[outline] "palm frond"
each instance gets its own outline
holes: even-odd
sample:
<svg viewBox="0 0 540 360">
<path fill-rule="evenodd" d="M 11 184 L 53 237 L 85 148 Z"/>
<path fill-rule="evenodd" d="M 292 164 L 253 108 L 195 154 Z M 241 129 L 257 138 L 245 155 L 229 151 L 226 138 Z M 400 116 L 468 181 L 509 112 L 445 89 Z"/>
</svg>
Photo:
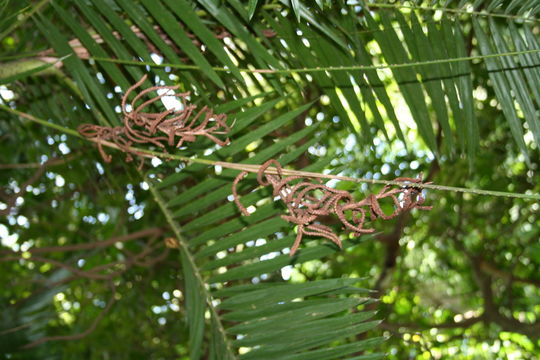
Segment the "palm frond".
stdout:
<svg viewBox="0 0 540 360">
<path fill-rule="evenodd" d="M 332 299 L 335 294 L 347 294 L 356 293 L 358 289 L 349 287 L 358 279 L 333 279 L 312 282 L 308 284 L 278 284 L 261 288 L 256 286 L 241 286 L 240 289 L 228 288 L 219 294 L 235 294 L 228 297 L 219 305 L 220 309 L 228 311 L 222 317 L 229 321 L 242 321 L 229 329 L 230 333 L 236 335 L 237 340 L 232 343 L 237 346 L 254 348 L 239 358 L 244 359 L 297 358 L 301 356 L 310 358 L 333 359 L 364 350 L 380 342 L 381 338 L 367 340 L 325 349 L 324 345 L 365 331 L 377 325 L 378 321 L 367 321 L 375 314 L 371 312 L 363 312 L 347 315 L 346 319 L 339 315 L 365 302 L 365 299 L 353 298 Z"/>
<path fill-rule="evenodd" d="M 324 17 L 319 16 L 319 9 L 300 2 L 295 4 L 302 21 L 296 24 L 273 6 L 267 8 L 257 1 L 257 18 L 265 20 L 249 22 L 250 14 L 244 3 L 233 1 L 230 8 L 213 0 L 206 0 L 193 3 L 185 0 L 177 2 L 168 1 L 152 6 L 146 2 L 134 3 L 118 0 L 115 7 L 108 7 L 101 3 L 68 2 L 68 6 L 53 5 L 61 25 L 46 20 L 40 27 L 59 56 L 74 55 L 64 61 L 67 69 L 80 87 L 81 91 L 102 123 L 113 123 L 115 102 L 105 99 L 103 87 L 94 77 L 103 76 L 106 83 L 124 89 L 142 76 L 141 65 L 151 66 L 160 82 L 171 84 L 171 70 L 156 65 L 149 54 L 158 54 L 164 63 L 188 65 L 174 74 L 182 77 L 186 90 L 193 90 L 208 105 L 212 100 L 208 96 L 219 92 L 220 88 L 240 98 L 256 92 L 265 92 L 271 88 L 282 94 L 291 93 L 312 98 L 320 94 L 309 94 L 313 88 L 328 96 L 330 105 L 336 113 L 364 143 L 369 144 L 379 135 L 390 141 L 398 139 L 405 143 L 406 128 L 388 94 L 389 85 L 395 82 L 426 145 L 436 154 L 466 154 L 472 164 L 478 149 L 479 131 L 474 109 L 470 54 L 471 44 L 467 43 L 460 24 L 460 16 L 469 16 L 476 21 L 498 14 L 526 14 L 536 9 L 527 1 L 515 1 L 503 8 L 501 4 L 474 4 L 476 11 L 468 15 L 464 9 L 466 5 L 449 2 L 435 7 L 411 6 L 420 16 L 413 11 L 406 16 L 397 11 L 406 5 L 378 3 L 366 3 L 343 14 L 338 11 L 327 9 Z M 515 30 L 490 47 L 480 42 L 482 56 L 494 56 L 484 60 L 490 69 L 497 63 L 524 67 L 512 72 L 514 79 L 497 91 L 506 117 L 521 151 L 525 154 L 527 146 L 521 138 L 520 119 L 512 102 L 501 93 L 513 91 L 537 143 L 539 134 L 532 116 L 537 103 L 535 67 L 538 61 L 537 53 L 526 53 L 537 46 L 529 26 L 512 25 Z M 378 56 L 384 57 L 392 72 L 392 79 L 377 69 L 354 70 L 355 66 L 374 66 Z M 64 27 L 68 27 L 82 44 L 77 47 L 60 36 Z M 448 10 L 450 15 L 438 21 L 432 19 L 434 9 Z M 486 26 L 482 25 L 465 35 L 481 38 Z M 133 59 L 141 59 L 140 66 L 126 66 L 122 69 L 111 60 L 134 64 Z M 515 61 L 511 56 L 497 57 L 505 50 L 522 52 Z M 305 68 L 328 70 L 296 74 L 293 69 Z M 499 31 L 491 20 L 489 32 L 494 38 Z M 292 2 L 282 1 L 283 8 L 293 11 Z M 530 86 L 520 86 L 519 77 L 531 82 Z M 210 19 L 203 23 L 197 15 L 205 13 Z M 90 23 L 95 32 L 88 32 L 83 23 Z M 527 100 L 531 91 L 536 98 L 533 102 Z M 385 124 L 384 118 L 391 120 L 392 128 Z M 288 72 L 275 74 L 271 70 L 284 70 Z M 449 16 L 455 16 L 457 21 L 452 23 Z M 202 77 L 195 75 L 192 70 L 199 71 Z M 512 23 L 517 20 L 511 17 L 506 20 Z M 77 11 L 79 22 L 72 16 Z M 380 49 L 379 54 L 374 47 L 375 42 Z M 334 70 L 342 66 L 349 70 Z M 369 13 L 370 6 L 377 10 Z M 437 138 L 439 131 L 442 144 Z M 432 108 L 434 116 L 428 115 Z"/>
<path fill-rule="evenodd" d="M 355 335 L 376 326 L 376 322 L 366 322 L 369 316 L 362 312 L 353 316 L 350 323 L 345 307 L 335 312 L 322 312 L 319 319 L 298 315 L 312 310 L 314 314 L 340 299 L 332 297 L 333 291 L 349 291 L 349 287 L 335 286 L 336 282 L 349 284 L 346 280 L 331 280 L 329 289 L 323 290 L 303 284 L 287 285 L 277 282 L 248 285 L 244 283 L 274 277 L 283 267 L 321 258 L 335 252 L 335 248 L 324 245 L 313 246 L 302 250 L 298 256 L 290 257 L 286 250 L 294 240 L 290 225 L 278 216 L 283 210 L 268 198 L 270 193 L 264 189 L 252 192 L 241 199 L 246 206 L 256 207 L 256 211 L 248 218 L 238 218 L 239 212 L 233 202 L 225 200 L 231 195 L 231 183 L 237 172 L 225 169 L 221 174 L 198 181 L 204 168 L 200 165 L 192 164 L 156 183 L 154 193 L 167 217 L 182 239 L 181 249 L 187 295 L 187 305 L 192 318 L 188 320 L 194 338 L 190 340 L 194 358 L 203 352 L 201 327 L 204 323 L 204 310 L 218 305 L 211 313 L 210 324 L 224 330 L 215 332 L 210 342 L 216 349 L 209 354 L 226 354 L 231 357 L 245 353 L 240 358 L 268 358 L 278 356 L 309 356 L 308 348 L 322 358 L 334 358 L 360 350 L 376 341 L 361 342 L 354 346 L 343 343 L 343 347 L 323 350 L 328 343 Z M 250 158 L 245 147 L 259 139 L 268 144 L 272 132 L 289 125 L 294 119 L 309 108 L 309 104 L 283 114 L 268 122 L 261 122 L 263 114 L 268 114 L 281 99 L 276 99 L 238 113 L 234 117 L 235 126 L 231 138 L 231 145 L 217 150 L 207 158 L 216 159 L 235 159 L 237 163 L 255 164 L 277 157 L 283 166 L 295 160 L 316 142 L 317 125 L 312 126 L 278 139 Z M 292 311 L 299 316 L 294 322 L 282 323 L 283 312 Z M 322 169 L 331 159 L 322 159 L 306 169 L 311 170 Z M 358 299 L 345 297 L 352 309 L 368 299 Z M 183 189 L 186 184 L 194 181 L 195 185 L 175 196 L 173 192 Z M 342 325 L 344 331 L 330 330 L 333 323 Z M 289 340 L 284 334 L 289 330 L 298 333 Z M 202 279 L 206 279 L 211 291 L 203 290 Z M 300 341 L 307 331 L 313 336 L 310 340 Z M 291 303 L 292 299 L 306 297 L 305 301 Z M 309 296 L 325 293 L 322 299 Z M 350 287 L 350 296 L 359 290 Z M 347 242 L 345 246 L 353 246 L 356 242 Z M 359 279 L 352 279 L 350 285 L 357 283 Z"/>
<path fill-rule="evenodd" d="M 302 114 L 307 114 L 316 99 L 323 95 L 329 99 L 329 114 L 338 116 L 364 144 L 371 144 L 377 136 L 406 143 L 408 129 L 396 103 L 393 86 L 402 97 L 425 144 L 436 156 L 465 154 L 472 162 L 479 148 L 480 132 L 474 109 L 471 60 L 476 49 L 468 39 L 475 39 L 509 127 L 522 154 L 528 154 L 528 134 L 540 145 L 540 124 L 537 117 L 540 104 L 540 55 L 529 51 L 540 47 L 530 20 L 540 9 L 532 0 L 474 2 L 471 13 L 467 2 L 448 1 L 434 7 L 369 2 L 347 8 L 345 13 L 326 2 L 281 1 L 266 7 L 263 1 L 232 1 L 228 5 L 218 0 L 168 0 L 156 1 L 98 0 L 91 2 L 77 1 L 51 2 L 50 14 L 31 17 L 53 50 L 40 53 L 60 59 L 63 68 L 47 86 L 29 78 L 47 67 L 39 67 L 7 79 L 12 87 L 20 86 L 15 81 L 25 80 L 23 96 L 30 112 L 46 119 L 53 117 L 71 129 L 83 122 L 119 125 L 120 94 L 149 71 L 153 75 L 143 86 L 181 84 L 182 91 L 192 91 L 192 101 L 211 105 L 233 99 L 213 108 L 232 117 L 231 146 L 220 148 L 204 140 L 185 150 L 187 156 L 246 164 L 261 164 L 274 157 L 284 166 L 295 163 L 320 137 L 318 124 L 295 130 L 294 123 Z M 369 319 L 374 313 L 357 311 L 370 300 L 359 296 L 358 279 L 335 279 L 305 284 L 284 284 L 278 275 L 281 268 L 323 258 L 337 249 L 313 240 L 293 258 L 284 249 L 293 242 L 294 229 L 278 216 L 283 212 L 266 188 L 253 190 L 250 176 L 239 187 L 244 205 L 255 211 L 250 217 L 242 218 L 230 198 L 232 181 L 237 172 L 193 164 L 179 166 L 166 163 L 146 177 L 153 195 L 180 244 L 180 258 L 183 273 L 192 358 L 236 358 L 331 359 L 357 353 L 380 340 L 348 341 L 377 324 Z M 304 169 L 319 172 L 333 160 L 323 156 Z M 472 30 L 460 28 L 461 15 L 472 18 Z M 439 9 L 449 15 L 437 21 L 432 9 Z M 359 241 L 345 239 L 344 248 L 355 246 Z M 412 11 L 404 15 L 396 10 L 405 7 Z M 517 50 L 517 56 L 499 55 Z M 289 104 L 306 104 L 290 110 Z M 60 83 L 70 85 L 55 92 Z M 168 63 L 178 65 L 177 69 L 166 68 Z M 378 353 L 363 358 L 378 358 Z"/>
<path fill-rule="evenodd" d="M 540 104 L 537 88 L 539 76 L 538 67 L 540 60 L 539 54 L 521 54 L 516 61 L 512 56 L 496 57 L 486 59 L 486 64 L 497 98 L 500 102 L 502 109 L 509 124 L 513 137 L 527 160 L 529 158 L 526 144 L 524 140 L 525 131 L 521 118 L 524 118 L 527 127 L 526 131 L 531 133 L 536 143 L 540 140 L 540 124 L 537 116 Z M 491 38 L 487 35 L 485 27 L 477 20 L 473 19 L 474 30 L 477 37 L 481 53 L 486 56 L 499 52 L 507 52 L 511 50 L 523 50 L 526 43 L 527 49 L 540 49 L 540 45 L 535 37 L 530 35 L 532 30 L 524 24 L 520 32 L 516 25 L 509 26 L 506 31 L 493 21 L 489 20 L 489 29 Z"/>
</svg>

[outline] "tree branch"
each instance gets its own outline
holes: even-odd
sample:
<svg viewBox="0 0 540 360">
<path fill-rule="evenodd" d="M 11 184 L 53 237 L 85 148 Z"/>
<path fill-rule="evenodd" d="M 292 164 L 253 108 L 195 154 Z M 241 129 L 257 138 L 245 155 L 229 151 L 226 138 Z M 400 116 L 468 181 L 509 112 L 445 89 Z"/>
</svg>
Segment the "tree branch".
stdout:
<svg viewBox="0 0 540 360">
<path fill-rule="evenodd" d="M 60 246 L 56 246 L 36 248 L 32 248 L 28 250 L 31 254 L 39 254 L 44 253 L 57 252 L 78 251 L 83 250 L 96 249 L 111 246 L 118 242 L 125 242 L 144 237 L 153 236 L 158 236 L 164 233 L 164 229 L 157 227 L 147 229 L 138 231 L 130 234 L 114 237 L 104 241 L 99 241 L 88 243 L 77 244 Z"/>
<path fill-rule="evenodd" d="M 428 330 L 433 328 L 440 329 L 450 329 L 463 328 L 463 329 L 471 327 L 471 326 L 484 320 L 484 316 L 480 314 L 480 316 L 467 319 L 463 321 L 457 322 L 453 321 L 439 324 L 430 324 L 408 323 L 392 323 L 387 321 L 383 321 L 380 326 L 383 329 L 395 332 L 399 332 L 399 328 L 406 328 L 406 329 L 419 331 Z"/>
<path fill-rule="evenodd" d="M 509 272 L 502 270 L 497 266 L 484 259 L 480 259 L 480 270 L 489 275 L 509 281 L 510 280 L 517 282 L 536 286 L 540 288 L 540 280 L 534 279 L 525 278 L 516 276 Z"/>
<path fill-rule="evenodd" d="M 470 258 L 472 267 L 476 282 L 480 289 L 484 303 L 484 311 L 483 318 L 486 323 L 492 322 L 500 326 L 503 330 L 522 334 L 534 339 L 540 338 L 540 321 L 536 321 L 535 323 L 523 323 L 511 317 L 507 317 L 500 313 L 499 309 L 494 300 L 492 285 L 492 280 L 491 276 L 483 272 L 481 267 L 482 257 L 477 255 Z"/>
<path fill-rule="evenodd" d="M 0 164 L 0 169 L 16 169 L 35 168 L 39 168 L 44 164 L 40 163 L 19 163 L 15 164 Z M 53 166 L 62 165 L 77 158 L 82 154 L 76 152 L 75 154 L 71 154 L 63 158 L 53 158 L 47 161 L 47 166 Z"/>
</svg>

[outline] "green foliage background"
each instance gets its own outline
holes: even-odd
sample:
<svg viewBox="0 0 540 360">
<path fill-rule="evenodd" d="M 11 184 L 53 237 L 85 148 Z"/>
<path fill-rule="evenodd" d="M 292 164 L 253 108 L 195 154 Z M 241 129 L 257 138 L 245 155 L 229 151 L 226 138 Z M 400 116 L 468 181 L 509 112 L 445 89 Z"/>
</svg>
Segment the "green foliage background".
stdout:
<svg viewBox="0 0 540 360">
<path fill-rule="evenodd" d="M 402 2 L 159 0 L 45 0 L 33 2 L 0 1 L 0 197 L 0 283 L 0 357 L 8 358 L 303 359 L 468 359 L 536 359 L 540 353 L 540 246 L 538 242 L 538 145 L 540 138 L 540 80 L 539 5 L 534 1 L 414 1 Z M 238 171 L 194 162 L 149 159 L 141 172 L 118 151 L 107 148 L 114 160 L 105 164 L 95 146 L 73 131 L 81 124 L 121 125 L 121 95 L 144 74 L 151 75 L 144 87 L 162 83 L 191 92 L 191 102 L 229 115 L 231 145 L 220 148 L 204 138 L 169 153 L 199 161 L 224 161 L 241 164 L 261 164 L 274 157 L 287 168 L 370 179 L 422 176 L 435 184 L 465 188 L 465 192 L 426 190 L 430 212 L 414 211 L 387 222 L 375 221 L 376 234 L 354 238 L 343 232 L 344 251 L 322 239 L 307 238 L 296 256 L 290 257 L 287 252 L 295 237 L 295 228 L 280 218 L 285 208 L 271 197 L 270 190 L 256 187 L 253 175 L 241 182 L 242 202 L 257 211 L 243 218 L 231 201 L 231 184 Z M 352 191 L 358 199 L 381 189 L 377 186 L 330 180 L 332 187 Z M 508 193 L 504 196 L 478 196 L 467 189 L 486 189 Z M 173 237 L 179 245 L 169 249 L 164 240 Z"/>
</svg>

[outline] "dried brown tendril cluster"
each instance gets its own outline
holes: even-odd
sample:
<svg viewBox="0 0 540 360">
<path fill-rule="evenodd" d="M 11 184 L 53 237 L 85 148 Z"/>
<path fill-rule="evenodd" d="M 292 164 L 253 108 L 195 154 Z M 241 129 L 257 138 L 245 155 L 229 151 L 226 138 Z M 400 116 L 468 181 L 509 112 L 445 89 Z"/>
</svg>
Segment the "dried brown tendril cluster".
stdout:
<svg viewBox="0 0 540 360">
<path fill-rule="evenodd" d="M 141 167 L 143 163 L 143 154 L 135 151 L 131 148 L 134 144 L 151 144 L 165 149 L 166 145 L 180 147 L 186 142 L 194 142 L 197 136 L 204 136 L 221 146 L 229 144 L 229 139 L 221 140 L 216 135 L 226 134 L 231 130 L 226 122 L 227 116 L 223 114 L 216 114 L 206 106 L 197 111 L 197 106 L 186 102 L 189 92 L 171 94 L 171 90 L 177 90 L 179 86 L 154 86 L 140 91 L 131 102 L 131 112 L 126 112 L 126 104 L 131 93 L 142 85 L 147 78 L 145 74 L 139 81 L 128 89 L 122 99 L 123 126 L 109 127 L 90 124 L 84 124 L 78 127 L 79 133 L 85 137 L 96 141 L 100 152 L 105 162 L 111 162 L 111 155 L 106 154 L 103 148 L 103 141 L 114 143 L 118 148 L 127 154 L 126 161 L 130 162 L 134 159 L 131 154 L 137 154 L 141 159 Z M 174 96 L 181 99 L 183 106 L 182 110 L 171 109 L 160 112 L 144 112 L 145 108 L 166 96 Z M 162 94 L 153 97 L 137 105 L 144 96 L 158 90 L 165 90 Z"/>
<path fill-rule="evenodd" d="M 376 229 L 364 227 L 368 214 L 371 220 L 379 218 L 386 220 L 391 219 L 406 211 L 415 208 L 425 210 L 430 210 L 432 206 L 422 206 L 425 200 L 419 187 L 414 184 L 421 184 L 421 179 L 405 178 L 398 178 L 394 181 L 404 182 L 403 186 L 386 185 L 378 194 L 372 194 L 360 201 L 355 201 L 352 195 L 347 191 L 334 189 L 319 183 L 314 183 L 302 180 L 302 176 L 283 176 L 281 165 L 275 160 L 269 160 L 260 167 L 257 177 L 259 184 L 263 186 L 271 185 L 273 189 L 273 197 L 280 197 L 287 207 L 289 215 L 282 215 L 283 219 L 298 226 L 297 237 L 290 251 L 291 257 L 297 250 L 304 235 L 325 237 L 342 248 L 340 237 L 330 227 L 320 223 L 321 218 L 335 214 L 345 229 L 352 231 L 355 236 L 374 232 Z M 249 213 L 245 207 L 240 203 L 237 188 L 239 181 L 249 173 L 244 171 L 237 176 L 233 183 L 233 189 L 234 201 L 242 213 L 248 217 Z M 392 213 L 386 214 L 382 209 L 379 201 L 386 198 L 390 198 L 394 206 Z M 265 172 L 272 165 L 276 168 L 277 175 L 269 174 Z"/>
</svg>

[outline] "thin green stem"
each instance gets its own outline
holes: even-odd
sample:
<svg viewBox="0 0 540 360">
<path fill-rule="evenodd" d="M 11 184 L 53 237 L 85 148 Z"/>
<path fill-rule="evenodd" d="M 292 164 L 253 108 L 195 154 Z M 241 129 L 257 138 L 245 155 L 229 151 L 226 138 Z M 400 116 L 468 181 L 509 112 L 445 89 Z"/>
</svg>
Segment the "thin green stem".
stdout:
<svg viewBox="0 0 540 360">
<path fill-rule="evenodd" d="M 10 108 L 0 104 L 0 108 L 22 117 L 56 129 L 64 132 L 96 143 L 100 143 L 105 146 L 123 151 L 127 150 L 140 156 L 149 157 L 156 157 L 171 160 L 177 160 L 189 163 L 195 163 L 213 166 L 220 166 L 225 168 L 256 173 L 260 170 L 261 165 L 254 165 L 233 163 L 195 158 L 132 147 L 125 149 L 120 149 L 117 145 L 112 142 L 94 139 L 88 139 L 83 137 L 74 130 L 50 123 L 46 121 Z M 283 169 L 283 175 L 296 175 L 304 177 L 330 179 L 360 183 L 391 185 L 403 186 L 404 185 L 440 191 L 446 191 L 466 193 L 479 195 L 528 199 L 533 200 L 540 200 L 540 194 L 515 193 L 499 191 L 447 186 L 427 183 L 411 183 L 407 181 L 383 180 L 360 178 L 356 178 L 293 170 Z M 277 174 L 277 169 L 270 167 L 265 170 L 265 173 L 272 174 Z"/>
<path fill-rule="evenodd" d="M 17 55 L 4 56 L 0 57 L 0 61 L 9 61 L 14 60 L 25 59 L 34 57 L 38 57 L 44 52 L 42 51 L 34 51 L 36 52 L 21 53 L 15 54 Z M 54 57 L 62 57 L 56 54 L 52 53 L 47 56 Z"/>
<path fill-rule="evenodd" d="M 13 109 L 6 105 L 0 104 L 0 109 L 18 116 L 25 119 L 38 123 L 44 126 L 49 127 L 64 133 L 81 138 L 83 138 L 78 132 L 72 129 L 55 124 L 26 113 Z"/>
<path fill-rule="evenodd" d="M 386 3 L 370 3 L 365 6 L 371 8 L 379 8 L 400 9 L 404 9 L 426 11 L 430 11 L 434 12 L 439 11 L 446 13 L 451 13 L 460 15 L 477 16 L 481 16 L 498 18 L 502 18 L 510 20 L 518 20 L 532 22 L 539 22 L 540 19 L 536 18 L 526 17 L 518 15 L 505 14 L 501 13 L 492 13 L 480 11 L 470 11 L 462 8 L 458 9 L 448 8 L 447 7 L 441 8 L 437 8 L 422 6 L 417 6 L 405 5 L 397 3 L 392 4 Z"/>
<path fill-rule="evenodd" d="M 335 67 L 296 68 L 288 69 L 255 69 L 243 68 L 237 69 L 241 72 L 248 73 L 289 74 L 298 73 L 307 73 L 341 71 L 359 71 L 406 68 L 410 67 L 459 62 L 463 61 L 482 60 L 486 59 L 534 53 L 540 53 L 540 49 L 529 49 L 529 50 L 505 52 L 492 54 L 442 59 L 396 64 L 385 64 L 365 66 L 366 65 L 358 65 Z M 196 65 L 182 64 L 164 63 L 158 64 L 151 62 L 117 59 L 97 57 L 91 57 L 95 62 L 108 62 L 129 65 L 142 66 L 146 66 L 158 68 L 163 68 L 168 67 L 183 70 L 194 70 L 198 71 L 202 69 Z M 213 70 L 220 72 L 230 72 L 230 69 L 222 67 L 212 67 Z"/>
<path fill-rule="evenodd" d="M 37 58 L 33 58 L 0 64 L 0 84 L 5 84 L 13 82 L 29 76 L 49 76 L 53 75 L 62 76 L 62 73 L 55 65 L 61 62 L 71 55 L 70 55 L 59 58 L 51 59 L 51 61 L 45 61 Z"/>
<path fill-rule="evenodd" d="M 384 180 L 358 178 L 294 170 L 283 169 L 281 174 L 289 176 L 299 176 L 311 178 L 332 179 L 360 183 L 391 185 L 403 186 L 403 185 L 440 191 L 447 191 L 467 193 L 477 195 L 495 196 L 500 197 L 518 198 L 540 200 L 540 194 L 529 194 L 505 192 L 499 191 L 468 188 L 439 185 L 427 183 L 412 183 L 408 181 Z M 258 173 L 260 169 L 261 165 L 253 165 L 233 163 L 203 159 L 194 159 L 176 155 L 137 149 L 137 150 L 148 154 L 152 156 L 189 162 L 216 166 L 220 166 L 226 168 L 254 173 Z M 277 175 L 278 173 L 276 169 L 272 167 L 268 167 L 264 173 Z"/>
<path fill-rule="evenodd" d="M 440 11 L 445 13 L 449 13 L 461 15 L 490 17 L 501 18 L 512 20 L 518 20 L 530 22 L 539 22 L 540 19 L 532 17 L 499 13 L 493 13 L 482 11 L 467 10 L 462 8 L 454 9 L 455 8 L 441 7 L 437 8 L 424 6 L 418 6 L 404 5 L 400 3 L 369 3 L 365 2 L 365 6 L 367 9 L 372 8 L 402 9 L 425 11 L 429 11 L 433 12 Z M 284 8 L 281 4 L 266 4 L 261 7 L 268 10 L 276 9 L 280 10 Z"/>
</svg>

